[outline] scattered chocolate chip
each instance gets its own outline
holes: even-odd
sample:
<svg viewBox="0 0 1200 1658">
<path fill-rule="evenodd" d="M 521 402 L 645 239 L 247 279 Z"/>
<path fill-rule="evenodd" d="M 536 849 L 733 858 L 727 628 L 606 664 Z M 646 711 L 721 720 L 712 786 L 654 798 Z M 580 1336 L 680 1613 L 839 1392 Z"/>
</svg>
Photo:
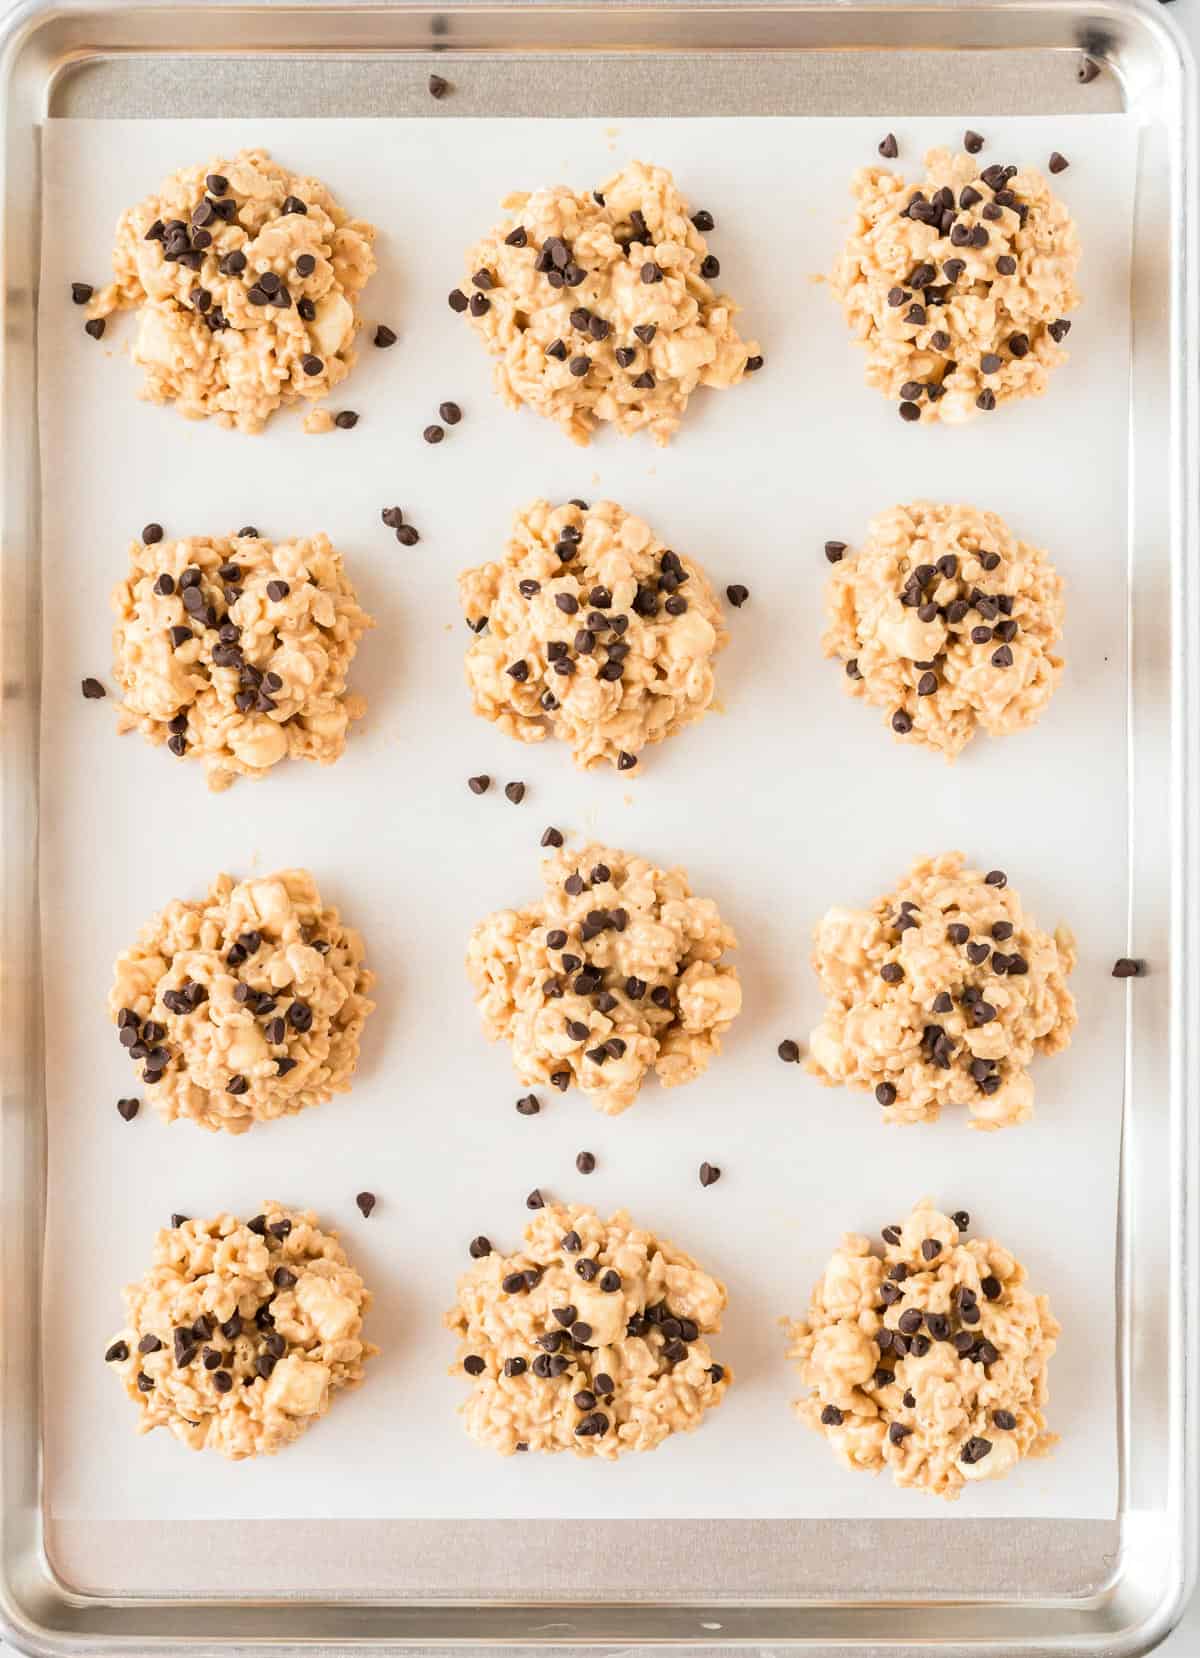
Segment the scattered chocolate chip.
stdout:
<svg viewBox="0 0 1200 1658">
<path fill-rule="evenodd" d="M 98 700 L 106 697 L 106 689 L 100 681 L 92 677 L 82 679 L 81 688 L 83 697 L 88 700 Z"/>
<path fill-rule="evenodd" d="M 884 1106 L 890 1106 L 895 1102 L 897 1095 L 895 1087 L 887 1082 L 882 1082 L 875 1087 L 875 1097 L 878 1103 Z"/>
<path fill-rule="evenodd" d="M 377 328 L 373 337 L 373 342 L 376 347 L 387 348 L 395 344 L 398 336 L 390 327 L 380 324 Z M 299 270 L 300 263 L 298 260 L 297 266 Z"/>
<path fill-rule="evenodd" d="M 541 1209 L 545 1205 L 545 1200 L 540 1190 L 535 1187 L 527 1196 L 525 1201 L 527 1209 L 534 1210 Z"/>
<path fill-rule="evenodd" d="M 777 1050 L 778 1057 L 786 1063 L 798 1063 L 801 1051 L 798 1043 L 792 1039 L 785 1039 L 779 1043 Z"/>
<path fill-rule="evenodd" d="M 575 1161 L 577 1170 L 582 1174 L 589 1174 L 596 1169 L 596 1157 L 589 1151 L 581 1151 L 577 1156 Z"/>
<path fill-rule="evenodd" d="M 507 799 L 514 804 L 520 804 L 524 798 L 527 787 L 523 781 L 513 781 L 505 785 L 504 792 Z"/>
<path fill-rule="evenodd" d="M 92 285 L 81 282 L 72 282 L 70 286 L 73 304 L 80 305 L 86 304 L 92 297 L 94 290 Z"/>
<path fill-rule="evenodd" d="M 1112 971 L 1112 977 L 1120 979 L 1143 976 L 1146 972 L 1146 963 L 1144 959 L 1138 958 L 1119 958 L 1114 964 Z"/>
<path fill-rule="evenodd" d="M 133 1120 L 137 1115 L 140 1108 L 140 1100 L 136 1098 L 122 1098 L 117 1100 L 116 1105 L 117 1111 L 124 1121 L 128 1122 Z"/>
<path fill-rule="evenodd" d="M 963 135 L 963 147 L 966 152 L 973 155 L 979 153 L 984 144 L 984 139 L 980 134 L 968 128 Z"/>
<path fill-rule="evenodd" d="M 376 1196 L 368 1190 L 357 1193 L 355 1200 L 356 1204 L 364 1218 L 368 1218 L 376 1205 Z"/>
<path fill-rule="evenodd" d="M 620 751 L 618 757 L 618 770 L 623 771 L 633 769 L 637 764 L 637 760 L 635 756 L 625 751 Z"/>
<path fill-rule="evenodd" d="M 104 335 L 106 323 L 104 318 L 96 318 L 86 321 L 84 331 L 94 339 L 99 339 Z M 138 1377 L 140 1386 L 142 1378 Z M 151 1388 L 154 1383 L 150 1383 Z"/>
<path fill-rule="evenodd" d="M 434 445 L 441 443 L 445 436 L 444 428 L 436 424 L 431 424 L 424 429 L 422 436 L 427 444 Z"/>
<path fill-rule="evenodd" d="M 895 159 L 898 155 L 898 144 L 894 134 L 889 132 L 877 145 L 879 155 L 886 159 Z"/>
<path fill-rule="evenodd" d="M 832 564 L 839 562 L 847 550 L 847 544 L 838 540 L 825 541 L 824 551 L 827 561 Z"/>
<path fill-rule="evenodd" d="M 721 1169 L 705 1161 L 699 1167 L 699 1179 L 701 1186 L 706 1188 L 716 1183 L 721 1177 Z"/>
<path fill-rule="evenodd" d="M 736 608 L 740 608 L 748 600 L 749 594 L 748 588 L 741 584 L 733 584 L 726 587 L 726 595 L 730 604 Z"/>
<path fill-rule="evenodd" d="M 468 304 L 467 295 L 456 288 L 451 290 L 448 296 L 448 302 L 451 309 L 459 313 L 466 311 Z"/>
<path fill-rule="evenodd" d="M 1069 164 L 1067 158 L 1057 151 L 1052 151 L 1048 161 L 1048 170 L 1053 175 L 1060 174 L 1068 168 Z"/>
<path fill-rule="evenodd" d="M 427 83 L 427 88 L 430 95 L 436 100 L 440 100 L 451 89 L 449 81 L 437 74 L 430 74 Z"/>
<path fill-rule="evenodd" d="M 898 410 L 901 419 L 907 422 L 915 422 L 920 420 L 920 410 L 918 405 L 911 401 L 907 400 L 899 403 Z"/>
</svg>

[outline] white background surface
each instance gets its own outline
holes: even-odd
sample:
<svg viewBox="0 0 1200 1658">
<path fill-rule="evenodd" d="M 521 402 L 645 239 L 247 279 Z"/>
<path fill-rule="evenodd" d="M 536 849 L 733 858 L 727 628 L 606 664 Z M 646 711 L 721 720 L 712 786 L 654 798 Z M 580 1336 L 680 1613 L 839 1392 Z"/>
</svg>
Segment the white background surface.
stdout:
<svg viewBox="0 0 1200 1658">
<path fill-rule="evenodd" d="M 47 619 L 42 843 L 52 1157 L 47 1262 L 49 1505 L 57 1515 L 178 1515 L 181 1476 L 194 1516 L 445 1515 L 940 1515 L 923 1497 L 845 1473 L 786 1413 L 795 1386 L 774 1320 L 805 1307 L 809 1287 L 843 1228 L 875 1231 L 927 1192 L 1014 1247 L 1067 1326 L 1051 1376 L 1059 1454 L 969 1495 L 972 1515 L 1109 1515 L 1116 1504 L 1110 1337 L 1123 991 L 1108 976 L 1123 931 L 1124 403 L 1130 131 L 1117 117 L 1074 121 L 987 122 L 987 159 L 1042 164 L 1053 146 L 1073 159 L 1058 185 L 1082 227 L 1084 303 L 1050 398 L 957 431 L 905 427 L 863 379 L 820 273 L 844 232 L 849 172 L 875 159 L 878 122 L 219 123 L 55 124 L 47 132 L 42 371 Z M 93 343 L 66 295 L 70 279 L 103 282 L 116 214 L 171 169 L 241 143 L 261 142 L 382 228 L 360 364 L 337 404 L 361 412 L 358 429 L 309 438 L 287 417 L 253 440 L 135 402 L 128 318 Z M 671 450 L 606 435 L 581 452 L 545 422 L 497 406 L 481 346 L 444 300 L 506 191 L 557 177 L 588 188 L 634 155 L 673 165 L 692 204 L 717 216 L 711 243 L 768 366 L 743 388 L 701 395 Z M 715 1349 L 739 1380 L 703 1433 L 612 1469 L 560 1459 L 491 1459 L 468 1442 L 453 1413 L 464 1384 L 444 1376 L 454 1346 L 438 1325 L 474 1232 L 515 1246 L 533 1184 L 558 1197 L 629 1209 L 728 1280 L 732 1306 Z M 1042 925 L 1068 920 L 1079 934 L 1081 1026 L 1069 1053 L 1038 1068 L 1039 1116 L 1026 1128 L 983 1137 L 955 1113 L 934 1128 L 884 1130 L 870 1098 L 828 1091 L 774 1057 L 781 1036 L 804 1037 L 821 1009 L 807 961 L 811 924 L 830 902 L 870 902 L 921 852 L 954 845 L 1008 873 Z M 636 777 L 575 774 L 560 749 L 523 750 L 470 716 L 453 576 L 499 547 L 513 506 L 536 494 L 619 498 L 725 583 L 752 588 L 718 672 L 723 713 L 646 757 Z M 683 865 L 739 931 L 746 1010 L 706 1078 L 607 1121 L 570 1094 L 522 1120 L 506 1050 L 484 1046 L 461 968 L 466 934 L 482 913 L 536 894 L 539 833 L 548 822 Z M 210 798 L 199 768 L 114 733 L 112 705 L 80 700 L 80 676 L 110 677 L 108 592 L 123 570 L 125 540 L 153 518 L 175 536 L 256 524 L 268 537 L 328 530 L 380 627 L 363 643 L 353 683 L 370 697 L 369 718 L 334 771 L 300 767 Z M 136 1085 L 104 1012 L 112 959 L 148 915 L 175 895 L 199 896 L 217 870 L 264 871 L 303 862 L 365 937 L 380 985 L 352 1095 L 236 1141 L 143 1115 L 125 1126 L 113 1103 Z M 344 1238 L 377 1297 L 368 1330 L 384 1349 L 361 1390 L 280 1460 L 234 1467 L 187 1453 L 164 1433 L 134 1441 L 130 1409 L 99 1357 L 121 1320 L 118 1287 L 146 1266 L 153 1230 L 171 1213 L 251 1212 L 266 1195 L 315 1208 Z M 1067 674 L 1049 717 L 1038 730 L 970 754 L 956 767 L 893 744 L 878 714 L 850 702 L 819 650 L 825 538 L 859 541 L 870 513 L 919 494 L 974 500 L 1051 550 L 1069 583 Z M 897 125 L 907 170 L 930 142 L 955 143 L 961 120 Z M 419 435 L 447 396 L 467 414 L 437 450 Z M 423 532 L 406 551 L 378 522 L 395 502 Z M 376 319 L 402 335 L 389 353 L 368 344 Z M 705 1157 L 726 1173 L 703 1192 L 694 1171 Z M 352 1205 L 364 1185 L 380 1196 L 369 1223 Z M 530 785 L 516 809 L 497 786 L 514 777 Z M 479 770 L 498 780 L 482 800 L 464 785 Z M 584 1146 L 600 1164 L 588 1179 L 573 1170 Z"/>
</svg>

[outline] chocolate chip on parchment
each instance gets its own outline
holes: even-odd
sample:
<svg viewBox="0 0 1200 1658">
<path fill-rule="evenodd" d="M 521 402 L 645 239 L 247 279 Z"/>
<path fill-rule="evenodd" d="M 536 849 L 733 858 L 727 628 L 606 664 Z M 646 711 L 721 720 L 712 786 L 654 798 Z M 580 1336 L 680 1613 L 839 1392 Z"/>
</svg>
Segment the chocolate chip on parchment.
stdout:
<svg viewBox="0 0 1200 1658">
<path fill-rule="evenodd" d="M 529 1117 L 539 1114 L 541 1108 L 538 1099 L 532 1093 L 517 1099 L 515 1103 L 515 1108 L 518 1114 Z"/>
<path fill-rule="evenodd" d="M 984 144 L 983 136 L 968 128 L 963 135 L 963 147 L 966 152 L 973 155 L 979 153 Z"/>
<path fill-rule="evenodd" d="M 1047 164 L 1049 172 L 1053 175 L 1060 174 L 1068 168 L 1069 162 L 1067 158 L 1056 150 L 1051 153 Z"/>
<path fill-rule="evenodd" d="M 93 677 L 85 677 L 81 683 L 81 691 L 84 698 L 88 700 L 97 700 L 107 697 L 106 689 L 100 681 Z"/>
<path fill-rule="evenodd" d="M 721 1168 L 706 1161 L 699 1166 L 699 1180 L 702 1187 L 706 1188 L 716 1183 L 721 1177 Z"/>
<path fill-rule="evenodd" d="M 626 771 L 634 768 L 637 764 L 636 756 L 625 751 L 619 751 L 617 764 L 620 771 Z"/>
<path fill-rule="evenodd" d="M 444 428 L 435 423 L 427 426 L 423 431 L 423 439 L 427 444 L 434 445 L 441 443 L 445 436 Z"/>
<path fill-rule="evenodd" d="M 86 304 L 93 297 L 94 289 L 92 285 L 81 282 L 72 282 L 70 286 L 73 304 L 80 305 Z"/>
<path fill-rule="evenodd" d="M 96 318 L 85 322 L 84 331 L 91 337 L 98 340 L 104 335 L 106 323 L 104 318 Z"/>
<path fill-rule="evenodd" d="M 376 1195 L 369 1191 L 363 1191 L 356 1194 L 355 1203 L 364 1218 L 368 1218 L 371 1214 L 376 1205 Z"/>
<path fill-rule="evenodd" d="M 388 348 L 396 343 L 398 336 L 389 326 L 379 324 L 373 337 L 373 342 L 376 347 L 383 348 Z M 299 270 L 299 260 L 296 266 Z"/>
<path fill-rule="evenodd" d="M 448 303 L 451 309 L 458 313 L 466 311 L 468 304 L 468 298 L 460 289 L 456 288 L 450 291 L 448 297 Z"/>
<path fill-rule="evenodd" d="M 1138 958 L 1119 958 L 1114 964 L 1112 971 L 1112 977 L 1120 979 L 1143 976 L 1146 971 L 1146 963 L 1144 959 Z"/>
<path fill-rule="evenodd" d="M 596 1158 L 591 1152 L 585 1150 L 578 1154 L 575 1161 L 577 1170 L 584 1175 L 594 1172 L 596 1165 Z"/>
<path fill-rule="evenodd" d="M 116 1103 L 117 1111 L 124 1121 L 128 1122 L 133 1120 L 137 1115 L 140 1108 L 140 1100 L 136 1098 L 119 1098 Z"/>
<path fill-rule="evenodd" d="M 443 77 L 435 73 L 430 75 L 427 82 L 427 89 L 430 95 L 436 100 L 442 99 L 451 88 L 450 83 Z"/>
<path fill-rule="evenodd" d="M 543 1195 L 539 1189 L 535 1188 L 527 1195 L 525 1202 L 528 1209 L 533 1210 L 537 1210 L 543 1208 L 545 1204 L 545 1200 Z"/>
<path fill-rule="evenodd" d="M 786 1063 L 795 1063 L 799 1061 L 801 1052 L 799 1044 L 794 1039 L 785 1039 L 779 1043 L 777 1050 L 778 1057 Z"/>
<path fill-rule="evenodd" d="M 886 159 L 895 159 L 898 155 L 898 143 L 893 133 L 889 132 L 879 143 L 877 147 L 879 155 Z"/>
</svg>

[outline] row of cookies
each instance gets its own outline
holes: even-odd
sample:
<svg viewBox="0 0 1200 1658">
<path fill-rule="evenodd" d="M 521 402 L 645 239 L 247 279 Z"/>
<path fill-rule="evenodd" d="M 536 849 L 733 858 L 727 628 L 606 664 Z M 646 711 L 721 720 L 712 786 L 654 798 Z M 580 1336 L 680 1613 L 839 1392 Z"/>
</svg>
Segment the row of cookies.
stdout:
<svg viewBox="0 0 1200 1658">
<path fill-rule="evenodd" d="M 722 267 L 705 240 L 715 223 L 708 209 L 692 210 L 666 169 L 634 161 L 590 193 L 558 185 L 506 197 L 505 218 L 466 252 L 466 278 L 448 296 L 495 360 L 495 388 L 506 405 L 530 407 L 582 444 L 601 423 L 668 443 L 698 386 L 729 388 L 764 366 L 757 342 L 740 337 L 734 300 L 714 287 Z M 120 218 L 113 255 L 115 281 L 100 291 L 76 282 L 72 297 L 88 307 L 87 331 L 98 339 L 114 311 L 138 310 L 134 357 L 145 372 L 145 397 L 253 433 L 283 404 L 308 403 L 307 430 L 328 430 L 336 421 L 320 404 L 353 367 L 360 295 L 375 269 L 375 226 L 347 214 L 320 180 L 291 173 L 259 149 L 180 170 Z M 867 380 L 895 402 L 904 420 L 955 423 L 1045 390 L 1079 299 L 1074 283 L 1080 248 L 1071 215 L 1037 170 L 977 161 L 985 140 L 968 132 L 961 153 L 933 150 L 915 187 L 887 168 L 864 168 L 854 178 L 855 221 L 830 279 L 853 335 L 867 347 Z M 375 343 L 394 345 L 396 333 L 385 326 Z M 1067 166 L 1056 152 L 1051 171 Z"/>
<path fill-rule="evenodd" d="M 1030 1292 L 1023 1266 L 995 1240 L 969 1239 L 966 1212 L 946 1216 L 924 1200 L 903 1222 L 884 1226 L 879 1247 L 862 1235 L 846 1235 L 812 1291 L 808 1312 L 790 1327 L 788 1350 L 807 1390 L 794 1409 L 850 1470 L 889 1471 L 897 1484 L 954 1499 L 968 1482 L 1007 1475 L 1023 1457 L 1042 1455 L 1055 1443 L 1046 1426 L 1047 1368 L 1060 1330 L 1045 1296 Z M 455 1371 L 471 1383 L 461 1414 L 474 1441 L 502 1455 L 565 1451 L 611 1461 L 694 1429 L 726 1395 L 734 1375 L 710 1350 L 727 1300 L 725 1286 L 683 1250 L 636 1225 L 623 1210 L 604 1221 L 591 1208 L 548 1203 L 535 1190 L 526 1201 L 533 1213 L 519 1249 L 507 1255 L 478 1235 L 445 1322 L 459 1342 Z M 334 1234 L 322 1231 L 314 1215 L 271 1202 L 246 1223 L 227 1213 L 203 1221 L 177 1215 L 156 1237 L 150 1268 L 125 1291 L 126 1321 L 104 1353 L 138 1411 L 139 1432 L 165 1427 L 185 1445 L 238 1459 L 277 1452 L 320 1420 L 340 1392 L 359 1384 L 376 1349 L 362 1329 L 371 1296 Z"/>
<path fill-rule="evenodd" d="M 634 769 L 643 750 L 702 718 L 714 701 L 716 656 L 729 640 L 719 600 L 700 563 L 666 545 L 644 521 L 611 501 L 538 502 L 519 510 L 500 556 L 459 574 L 459 601 L 472 636 L 464 664 L 474 712 L 523 743 L 555 738 L 569 745 L 577 766 Z M 114 675 L 119 692 L 118 727 L 204 763 L 211 788 L 224 789 L 237 775 L 260 778 L 289 756 L 330 764 L 343 753 L 349 727 L 367 705 L 346 683 L 358 642 L 374 622 L 361 606 L 340 554 L 324 535 L 275 542 L 248 525 L 231 537 L 171 539 L 154 523 L 130 547 L 128 573 L 114 589 Z M 825 653 L 843 663 L 846 688 L 883 710 L 893 733 L 954 758 L 978 730 L 1004 735 L 1035 723 L 1061 677 L 1062 582 L 1044 552 L 1014 536 L 997 514 L 918 500 L 878 516 L 858 552 L 830 541 Z M 737 609 L 750 597 L 745 586 L 729 586 L 725 597 Z M 103 695 L 101 681 L 88 678 L 84 696 Z"/>
<path fill-rule="evenodd" d="M 896 888 L 863 909 L 834 905 L 816 926 L 813 962 L 827 1007 L 810 1039 L 807 1066 L 822 1082 L 872 1091 L 889 1123 L 936 1121 L 943 1107 L 966 1107 L 972 1127 L 992 1129 L 1026 1122 L 1034 1111 L 1030 1060 L 1066 1048 L 1077 1017 L 1067 978 L 1075 964 L 1074 941 L 1065 927 L 1048 934 L 1030 917 L 1002 871 L 969 868 L 959 852 L 918 860 Z M 542 898 L 483 918 L 468 940 L 467 968 L 486 1036 L 507 1042 L 522 1086 L 576 1087 L 597 1109 L 614 1116 L 632 1106 L 651 1071 L 665 1088 L 686 1084 L 707 1069 L 743 1005 L 738 973 L 725 958 L 737 939 L 712 900 L 692 894 L 685 870 L 663 869 L 620 850 L 594 844 L 554 850 L 544 862 Z M 295 869 L 240 881 L 221 874 L 203 900 L 173 900 L 117 959 L 108 1007 L 119 1040 L 162 1116 L 236 1134 L 325 1101 L 350 1087 L 374 981 L 360 935 L 324 902 L 310 873 Z M 136 1102 L 125 1099 L 121 1114 L 136 1115 Z M 790 1041 L 780 1056 L 800 1058 Z"/>
</svg>

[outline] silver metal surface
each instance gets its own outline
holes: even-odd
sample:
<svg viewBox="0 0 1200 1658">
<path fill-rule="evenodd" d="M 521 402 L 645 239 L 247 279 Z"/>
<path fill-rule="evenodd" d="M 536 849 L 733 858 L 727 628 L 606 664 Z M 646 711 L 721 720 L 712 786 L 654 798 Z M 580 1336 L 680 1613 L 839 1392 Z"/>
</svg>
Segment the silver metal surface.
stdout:
<svg viewBox="0 0 1200 1658">
<path fill-rule="evenodd" d="M 936 1645 L 941 1652 L 1139 1654 L 1160 1640 L 1184 1604 L 1196 1554 L 1196 1290 L 1198 915 L 1195 887 L 1200 849 L 1200 655 L 1193 647 L 1198 591 L 1196 136 L 1192 63 L 1165 15 L 1148 0 L 893 0 L 879 4 L 730 3 L 384 4 L 47 3 L 10 5 L 0 33 L 4 278 L 0 375 L 0 787 L 3 948 L 0 952 L 0 1610 L 13 1646 L 37 1654 L 420 1650 L 461 1642 L 487 1647 L 803 1645 L 877 1652 Z M 38 124 L 54 116 L 433 114 L 412 67 L 460 66 L 455 114 L 976 112 L 980 115 L 1130 110 L 1142 123 L 1134 245 L 1130 427 L 1129 948 L 1154 970 L 1129 996 L 1117 1300 L 1119 1351 L 1094 1356 L 1118 1368 L 1121 1509 L 1113 1521 L 758 1522 L 579 1524 L 352 1522 L 188 1523 L 185 1479 L 178 1523 L 96 1529 L 43 1519 L 40 1482 L 38 1312 L 45 1159 L 36 840 L 40 639 L 39 468 L 61 464 L 37 451 L 35 332 L 39 235 Z M 1098 80 L 1078 81 L 1081 50 L 1104 65 Z"/>
</svg>

